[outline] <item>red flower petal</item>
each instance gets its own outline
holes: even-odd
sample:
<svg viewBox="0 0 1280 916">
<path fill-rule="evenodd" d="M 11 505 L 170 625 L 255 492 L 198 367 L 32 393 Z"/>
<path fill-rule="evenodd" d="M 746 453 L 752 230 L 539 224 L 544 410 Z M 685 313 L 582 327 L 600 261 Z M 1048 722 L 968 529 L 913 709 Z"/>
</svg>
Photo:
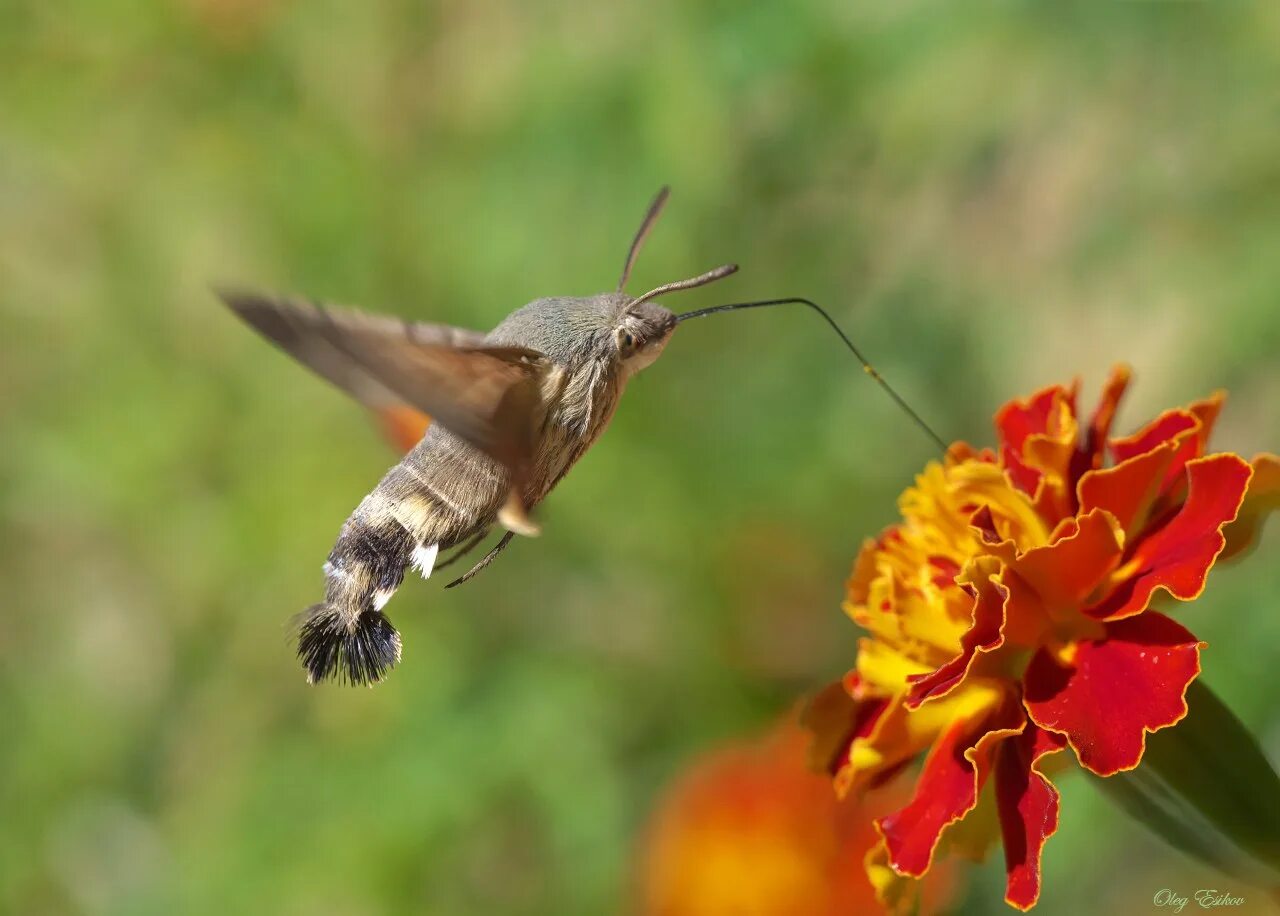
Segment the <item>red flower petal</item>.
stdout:
<svg viewBox="0 0 1280 916">
<path fill-rule="evenodd" d="M 1126 533 L 1131 533 L 1145 523 L 1147 514 L 1164 489 L 1167 472 L 1174 462 L 1179 446 L 1176 441 L 1168 441 L 1157 445 L 1148 451 L 1133 456 L 1110 468 L 1089 471 L 1081 479 L 1077 487 L 1081 513 L 1097 508 L 1104 509 L 1112 514 Z"/>
<path fill-rule="evenodd" d="M 992 449 L 988 448 L 976 449 L 968 443 L 963 441 L 956 441 L 949 446 L 945 455 L 945 462 L 948 467 L 971 460 L 986 463 L 996 463 L 996 456 Z"/>
<path fill-rule="evenodd" d="M 1054 431 L 1054 418 L 1061 412 L 1061 405 L 1066 404 L 1070 412 L 1074 414 L 1075 390 L 1058 385 L 1052 385 L 1038 391 L 1025 400 L 1019 399 L 1008 402 L 997 412 L 995 420 L 1000 446 L 1001 464 L 1012 485 L 1031 497 L 1035 498 L 1043 473 L 1036 459 L 1025 453 L 1030 438 L 1044 437 Z"/>
<path fill-rule="evenodd" d="M 997 530 L 995 520 L 989 505 L 984 503 L 970 516 L 968 523 L 975 531 L 986 545 L 991 546 L 997 545 L 1003 540 Z"/>
<path fill-rule="evenodd" d="M 1050 781 L 1039 769 L 1039 760 L 1046 755 L 1060 751 L 1066 744 L 1064 737 L 1028 724 L 1023 733 L 1001 743 L 996 765 L 995 786 L 1007 872 L 1006 902 L 1021 910 L 1030 910 L 1037 901 L 1040 890 L 1040 859 L 1044 844 L 1058 827 L 1059 795 Z"/>
<path fill-rule="evenodd" d="M 912 799 L 904 808 L 877 821 L 876 826 L 884 837 L 891 866 L 900 874 L 919 878 L 928 871 L 942 831 L 949 825 L 963 817 L 976 806 L 978 793 L 990 772 L 993 750 L 998 742 L 1019 731 L 1025 724 L 1025 716 L 1016 702 L 1003 704 L 975 729 L 972 722 L 958 721 L 937 740 L 927 757 Z"/>
<path fill-rule="evenodd" d="M 1133 436 L 1112 440 L 1109 444 L 1117 464 L 1144 453 L 1166 442 L 1178 441 L 1179 448 L 1174 461 L 1169 465 L 1162 483 L 1163 490 L 1182 482 L 1182 470 L 1188 462 L 1204 455 L 1210 433 L 1222 406 L 1224 396 L 1220 393 L 1206 399 L 1195 402 L 1185 408 L 1166 411 Z"/>
<path fill-rule="evenodd" d="M 1197 457 L 1204 454 L 1209 439 L 1226 397 L 1225 391 L 1217 391 L 1208 398 L 1191 403 L 1187 408 L 1200 422 L 1200 430 L 1198 436 L 1200 443 L 1200 448 Z"/>
<path fill-rule="evenodd" d="M 972 626 L 961 636 L 961 654 L 928 674 L 908 676 L 908 681 L 911 685 L 903 703 L 910 709 L 915 709 L 927 699 L 946 695 L 963 681 L 978 654 L 992 652 L 1004 643 L 1002 629 L 1005 619 L 1004 605 L 1009 591 L 993 579 L 992 574 L 1000 569 L 999 564 L 994 564 L 995 568 L 973 585 L 965 584 L 974 597 Z"/>
<path fill-rule="evenodd" d="M 1218 559 L 1224 560 L 1238 556 L 1253 546 L 1259 529 L 1269 514 L 1280 509 L 1280 456 L 1264 453 L 1256 456 L 1252 461 L 1253 473 L 1245 497 L 1235 521 L 1224 529 L 1226 545 Z"/>
<path fill-rule="evenodd" d="M 948 587 L 954 583 L 956 576 L 961 572 L 961 566 L 957 561 L 950 557 L 942 555 L 931 555 L 928 559 L 929 566 L 933 569 L 931 580 L 934 585 L 940 589 Z"/>
<path fill-rule="evenodd" d="M 1000 463 L 1011 485 L 1033 499 L 1043 476 L 1040 471 L 1034 469 L 1025 464 L 1019 455 L 1007 446 L 1001 446 Z"/>
<path fill-rule="evenodd" d="M 1131 379 L 1131 372 L 1127 366 L 1120 365 L 1113 368 L 1100 396 L 1099 402 L 1089 422 L 1081 451 L 1084 457 L 1082 472 L 1102 466 L 1103 454 L 1118 405 Z"/>
<path fill-rule="evenodd" d="M 1002 406 L 995 416 L 995 424 L 1001 445 L 1020 453 L 1027 438 L 1033 435 L 1049 432 L 1049 422 L 1055 411 L 1055 405 L 1065 398 L 1074 407 L 1074 391 L 1061 385 L 1050 385 L 1034 393 L 1026 399 L 1015 399 Z"/>
<path fill-rule="evenodd" d="M 1137 766 L 1143 754 L 1146 733 L 1177 723 L 1186 714 L 1185 689 L 1200 671 L 1199 650 L 1203 644 L 1181 625 L 1160 613 L 1149 611 L 1141 615 L 1107 623 L 1104 638 L 1074 643 L 1075 654 L 1070 664 L 1064 664 L 1043 648 L 1035 654 L 1024 676 L 1025 705 L 1032 720 L 1042 728 L 1065 734 L 1082 765 L 1102 777 Z"/>
<path fill-rule="evenodd" d="M 1138 545 L 1125 568 L 1134 570 L 1109 596 L 1085 612 L 1098 619 L 1113 620 L 1139 613 L 1146 608 L 1155 589 L 1162 588 L 1180 600 L 1192 600 L 1200 594 L 1209 571 L 1225 543 L 1221 528 L 1235 519 L 1244 497 L 1253 469 L 1237 454 L 1223 453 L 1191 461 L 1187 465 L 1188 494 L 1185 502 L 1169 522 Z"/>
<path fill-rule="evenodd" d="M 1122 534 L 1111 517 L 1104 511 L 1096 509 L 1076 519 L 1064 522 L 1057 540 L 1045 546 L 1028 550 L 1014 562 L 1014 571 L 1037 592 L 1051 618 L 1074 617 L 1080 604 L 1092 594 L 1117 565 L 1122 555 Z"/>
<path fill-rule="evenodd" d="M 1181 408 L 1170 408 L 1138 431 L 1128 436 L 1114 438 L 1108 443 L 1113 457 L 1117 463 L 1142 454 L 1166 442 L 1171 441 L 1184 432 L 1195 427 L 1197 423 L 1196 417 Z"/>
</svg>

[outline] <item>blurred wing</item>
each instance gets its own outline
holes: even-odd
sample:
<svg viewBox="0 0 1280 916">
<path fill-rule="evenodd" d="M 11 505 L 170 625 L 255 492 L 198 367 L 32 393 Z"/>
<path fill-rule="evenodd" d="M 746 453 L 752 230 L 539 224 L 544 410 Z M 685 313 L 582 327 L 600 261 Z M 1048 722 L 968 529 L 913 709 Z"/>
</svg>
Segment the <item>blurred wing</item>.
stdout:
<svg viewBox="0 0 1280 916">
<path fill-rule="evenodd" d="M 389 339 L 452 346 L 483 346 L 483 333 L 443 325 L 411 322 L 392 317 L 371 315 L 339 308 L 321 307 L 305 301 L 272 297 L 235 290 L 217 290 L 219 297 L 249 325 L 316 373 L 366 405 L 377 410 L 408 406 L 404 398 L 394 393 L 369 368 L 360 364 L 332 342 L 331 336 L 347 331 Z"/>
<path fill-rule="evenodd" d="M 424 412 L 460 438 L 512 469 L 515 480 L 522 480 L 532 456 L 534 418 L 540 398 L 540 381 L 547 362 L 541 353 L 524 348 L 484 346 L 483 335 L 443 325 L 419 323 L 236 291 L 219 291 L 221 299 L 248 324 L 317 373 L 379 412 L 406 407 Z"/>
</svg>

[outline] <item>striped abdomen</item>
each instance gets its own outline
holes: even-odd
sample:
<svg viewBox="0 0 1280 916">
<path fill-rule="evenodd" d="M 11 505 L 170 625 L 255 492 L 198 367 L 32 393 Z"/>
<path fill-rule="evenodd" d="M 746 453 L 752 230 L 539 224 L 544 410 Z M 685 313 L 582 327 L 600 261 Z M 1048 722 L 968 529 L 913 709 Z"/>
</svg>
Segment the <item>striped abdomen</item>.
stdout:
<svg viewBox="0 0 1280 916">
<path fill-rule="evenodd" d="M 326 585 L 325 600 L 305 611 L 299 634 L 298 654 L 312 682 L 332 677 L 358 684 L 377 682 L 400 659 L 401 637 L 381 610 L 400 585 L 410 564 L 429 576 L 439 550 L 449 548 L 490 527 L 507 493 L 507 477 L 502 468 L 437 426 L 431 428 L 421 442 L 394 467 L 347 519 L 325 565 Z"/>
<path fill-rule="evenodd" d="M 306 610 L 300 631 L 298 653 L 312 682 L 332 677 L 358 684 L 376 682 L 400 659 L 401 637 L 381 610 L 402 582 L 408 566 L 415 565 L 428 577 L 439 552 L 469 539 L 492 526 L 510 491 L 508 471 L 438 426 L 432 426 L 419 444 L 392 469 L 347 519 L 325 565 L 326 600 Z M 607 364 L 588 364 L 571 373 L 557 368 L 545 378 L 543 396 L 549 406 L 538 420 L 536 453 L 522 495 L 526 508 L 536 506 L 603 431 L 616 408 L 623 383 L 607 370 Z"/>
</svg>

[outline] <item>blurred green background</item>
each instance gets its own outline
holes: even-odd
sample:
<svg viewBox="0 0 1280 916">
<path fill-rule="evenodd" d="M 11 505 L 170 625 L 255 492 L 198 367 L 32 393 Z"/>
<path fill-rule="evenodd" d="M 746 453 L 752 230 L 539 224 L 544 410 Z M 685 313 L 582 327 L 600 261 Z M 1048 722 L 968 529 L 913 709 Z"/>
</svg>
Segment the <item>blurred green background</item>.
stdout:
<svg viewBox="0 0 1280 916">
<path fill-rule="evenodd" d="M 610 431 L 541 509 L 544 537 L 522 541 L 465 589 L 409 580 L 390 608 L 407 645 L 402 667 L 376 691 L 306 687 L 287 640 L 286 619 L 319 596 L 321 563 L 343 519 L 394 459 L 362 411 L 256 338 L 214 302 L 208 284 L 225 280 L 486 329 L 531 297 L 610 289 L 648 197 L 666 181 L 675 194 L 632 279 L 633 292 L 734 259 L 738 277 L 678 298 L 679 309 L 745 298 L 804 294 L 823 302 L 944 437 L 990 442 L 990 414 L 1004 399 L 1080 373 L 1089 399 L 1112 362 L 1130 361 L 1138 378 L 1120 427 L 1222 386 L 1232 392 L 1215 444 L 1248 454 L 1280 445 L 1280 5 L 1235 3 L 981 4 L 490 3 L 14 0 L 0 5 L 0 605 L 0 910 L 13 913 L 598 914 L 626 906 L 636 835 L 660 787 L 702 749 L 765 725 L 800 693 L 850 666 L 857 633 L 838 608 L 858 543 L 895 517 L 895 497 L 933 452 L 810 313 L 780 310 L 723 317 L 683 328 L 658 364 L 633 384 Z M 1066 777 L 1061 831 L 1047 847 L 1042 913 L 1145 912 L 1158 888 L 1233 887 L 1193 866 L 1111 810 L 1080 777 Z M 1180 618 L 1208 642 L 1206 679 L 1279 754 L 1276 527 L 1240 567 L 1214 572 L 1207 595 Z M 963 913 L 1001 908 L 1000 854 L 973 875 Z"/>
</svg>

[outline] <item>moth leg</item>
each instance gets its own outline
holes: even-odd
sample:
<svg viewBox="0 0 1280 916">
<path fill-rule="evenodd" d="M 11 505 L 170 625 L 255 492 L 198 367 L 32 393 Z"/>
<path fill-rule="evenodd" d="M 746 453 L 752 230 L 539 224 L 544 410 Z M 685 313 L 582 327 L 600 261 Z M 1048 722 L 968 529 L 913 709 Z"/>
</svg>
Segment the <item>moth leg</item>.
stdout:
<svg viewBox="0 0 1280 916">
<path fill-rule="evenodd" d="M 485 528 L 468 541 L 448 558 L 436 564 L 434 568 L 438 570 L 448 566 L 454 563 L 462 557 L 474 550 L 488 535 L 491 529 Z"/>
<path fill-rule="evenodd" d="M 496 557 L 510 542 L 514 536 L 514 532 L 508 530 L 496 545 L 466 573 L 448 584 L 445 588 L 452 588 L 468 581 L 490 564 Z"/>
</svg>

